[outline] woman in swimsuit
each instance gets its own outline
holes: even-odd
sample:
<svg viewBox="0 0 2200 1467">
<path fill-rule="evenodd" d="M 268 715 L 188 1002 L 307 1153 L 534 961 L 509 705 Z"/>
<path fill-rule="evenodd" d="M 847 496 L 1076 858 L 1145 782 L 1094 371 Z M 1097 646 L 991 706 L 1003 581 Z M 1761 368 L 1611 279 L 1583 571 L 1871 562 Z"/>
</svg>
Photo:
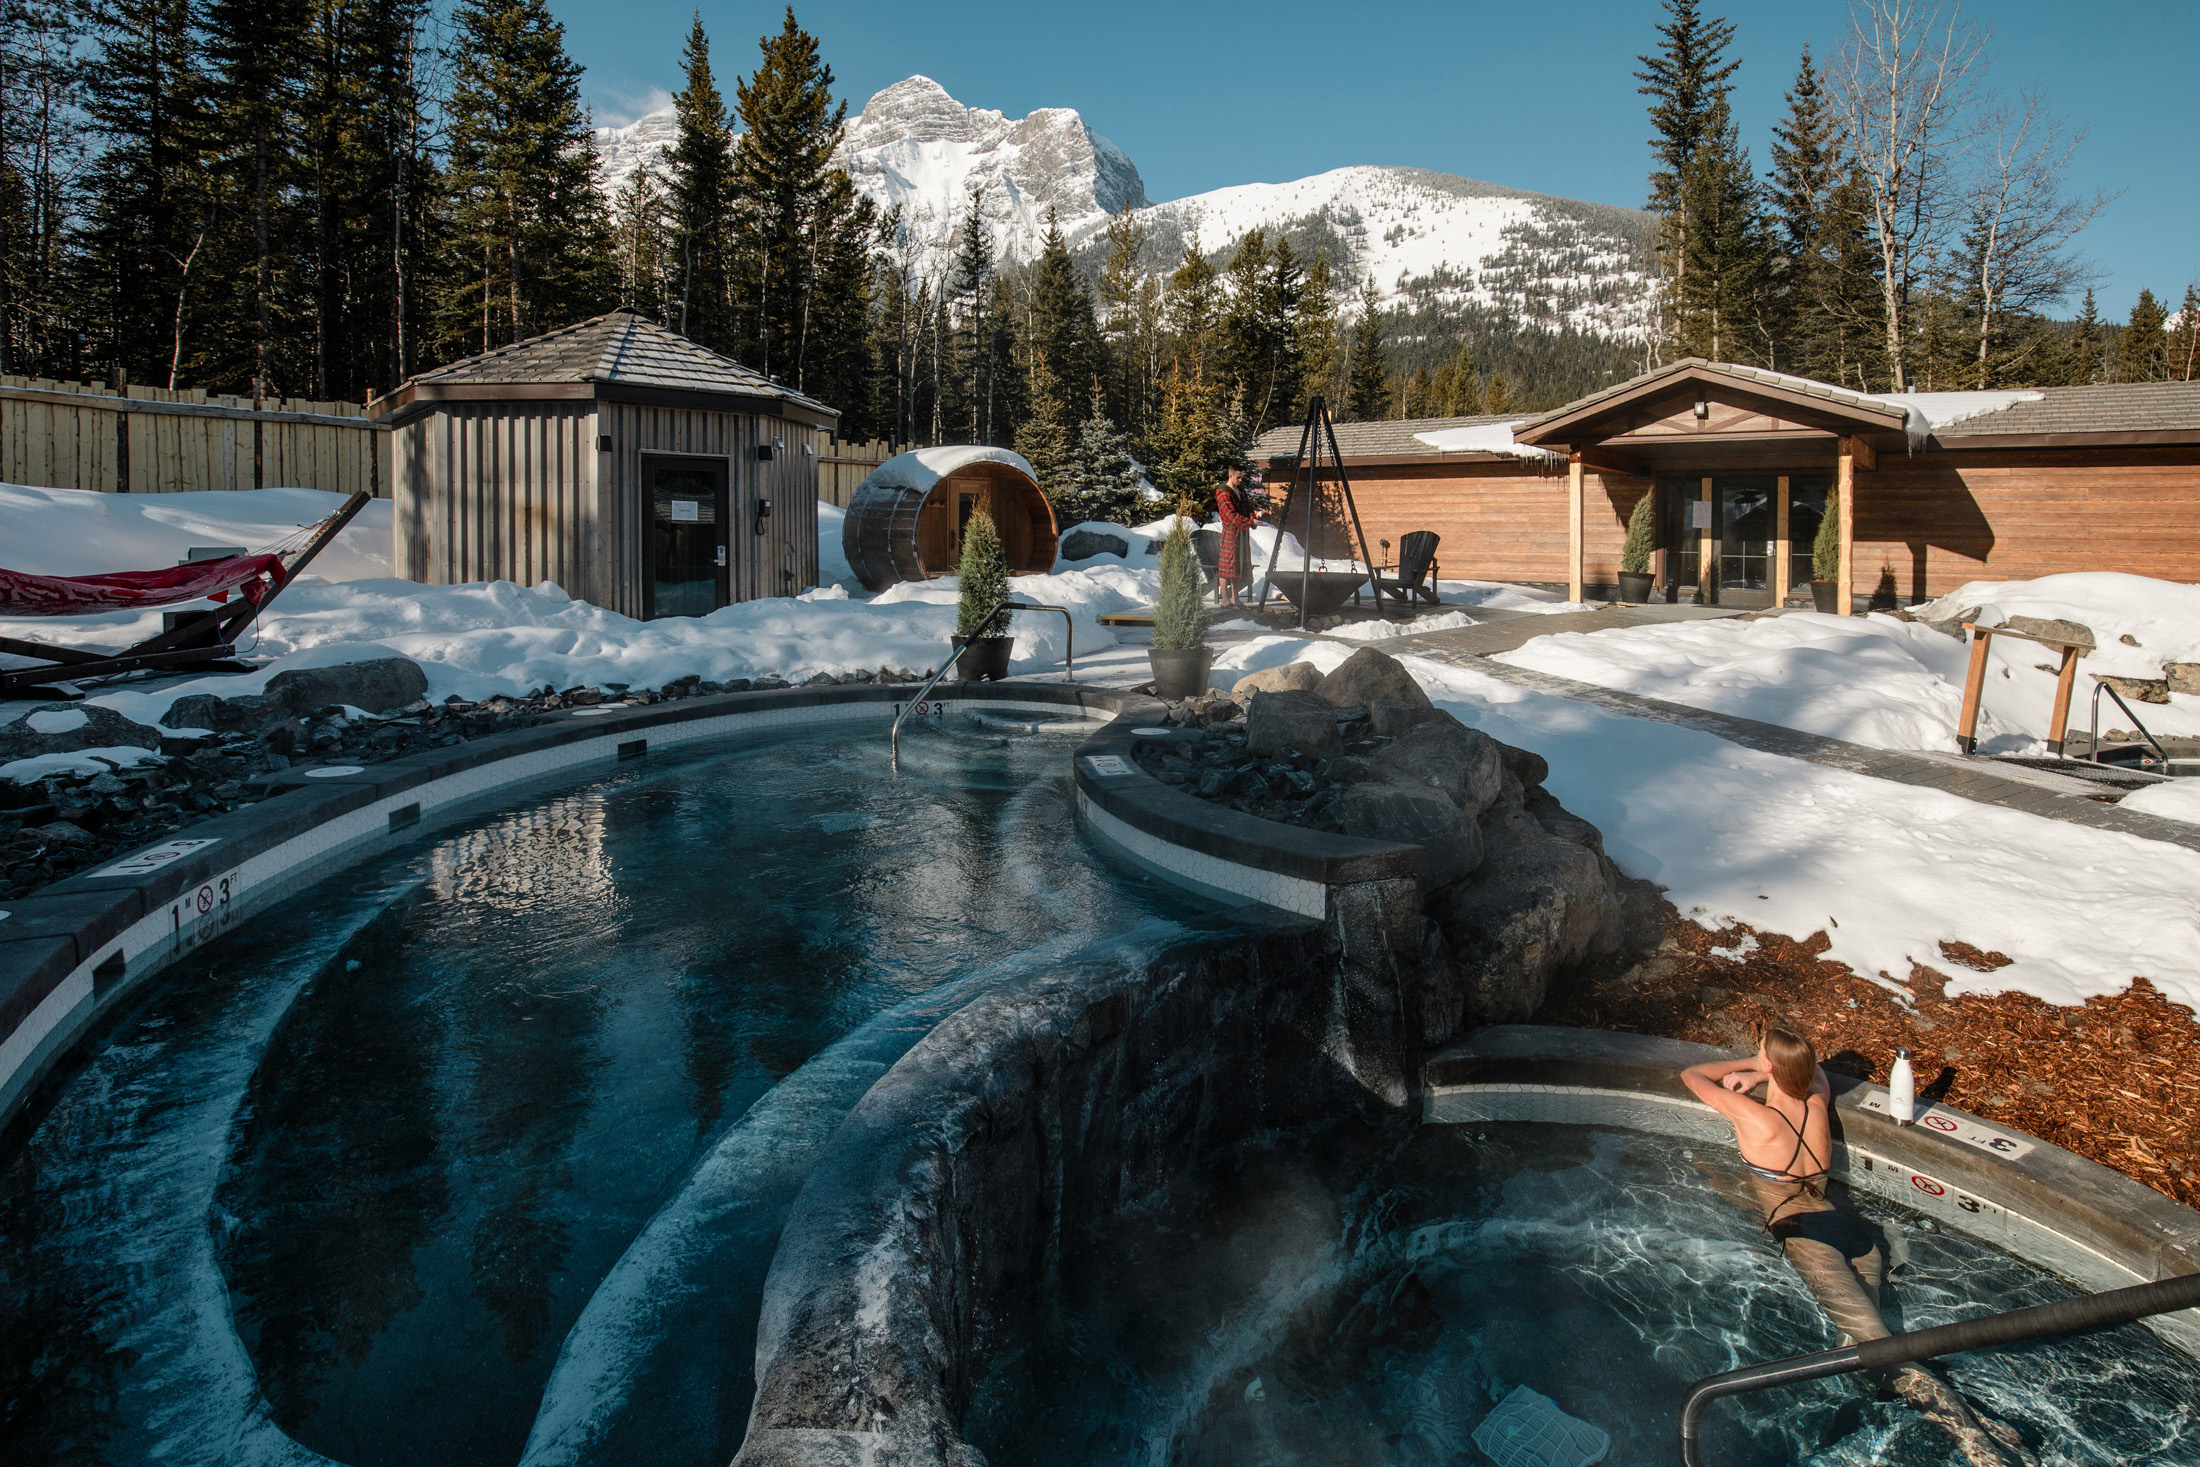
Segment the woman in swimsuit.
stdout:
<svg viewBox="0 0 2200 1467">
<path fill-rule="evenodd" d="M 1884 1253 L 1862 1220 L 1836 1207 L 1825 1194 L 1832 1153 L 1830 1085 L 1809 1041 L 1782 1026 L 1766 1025 L 1756 1056 L 1689 1066 L 1680 1077 L 1691 1093 L 1730 1120 L 1744 1164 L 1744 1178 L 1764 1216 L 1764 1225 L 1848 1344 L 1890 1335 L 1878 1308 L 1886 1273 Z M 1892 1384 L 1920 1412 L 1949 1430 L 1971 1463 L 1987 1467 L 2035 1461 L 2014 1432 L 2003 1423 L 1976 1414 L 1947 1381 L 1917 1364 L 1897 1368 Z M 1761 1084 L 1766 1088 L 1761 1102 L 1749 1094 Z"/>
</svg>

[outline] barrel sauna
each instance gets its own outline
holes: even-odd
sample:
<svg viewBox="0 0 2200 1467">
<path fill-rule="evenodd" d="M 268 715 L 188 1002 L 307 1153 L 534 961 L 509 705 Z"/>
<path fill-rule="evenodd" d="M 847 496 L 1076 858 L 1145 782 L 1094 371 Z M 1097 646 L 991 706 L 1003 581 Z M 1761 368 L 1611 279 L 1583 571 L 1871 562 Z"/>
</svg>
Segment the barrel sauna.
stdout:
<svg viewBox="0 0 2200 1467">
<path fill-rule="evenodd" d="M 986 509 L 998 530 L 1010 575 L 1051 573 L 1057 554 L 1058 531 L 1053 510 L 1024 459 L 1009 450 L 978 446 L 942 446 L 903 453 L 878 466 L 858 487 L 847 508 L 842 528 L 844 552 L 851 569 L 868 590 L 879 592 L 896 583 L 955 574 L 961 553 L 963 528 L 978 509 Z"/>
</svg>

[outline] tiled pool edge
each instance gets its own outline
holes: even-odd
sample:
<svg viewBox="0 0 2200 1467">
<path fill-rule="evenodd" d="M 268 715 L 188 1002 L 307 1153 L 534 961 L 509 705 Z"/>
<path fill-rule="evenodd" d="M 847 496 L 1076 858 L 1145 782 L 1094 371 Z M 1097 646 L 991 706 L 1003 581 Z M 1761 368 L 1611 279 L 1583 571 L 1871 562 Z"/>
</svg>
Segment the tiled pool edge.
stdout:
<svg viewBox="0 0 2200 1467">
<path fill-rule="evenodd" d="M 2200 1270 L 2200 1214 L 2112 1170 L 2025 1134 L 1941 1105 L 1930 1109 L 1962 1134 L 1899 1126 L 1870 1107 L 1885 1091 L 1836 1075 L 1834 1176 L 1853 1190 L 1900 1202 L 1947 1226 L 1987 1241 L 2089 1290 L 2111 1289 Z M 1726 1054 L 1706 1046 L 1626 1034 L 1523 1025 L 1485 1028 L 1424 1060 L 1422 1115 L 1430 1123 L 1457 1124 L 1507 1120 L 1607 1125 L 1674 1137 L 1732 1150 L 1731 1128 L 1679 1086 L 1678 1069 Z M 2200 1359 L 2200 1310 L 2147 1321 L 2156 1334 L 2186 1354 Z M 1989 1148 L 2000 1137 L 2026 1148 L 2016 1156 L 1997 1155 Z"/>
<path fill-rule="evenodd" d="M 168 964 L 315 879 L 421 834 L 442 819 L 465 813 L 505 787 L 711 740 L 781 728 L 874 723 L 882 734 L 915 690 L 897 685 L 855 684 L 715 695 L 630 708 L 567 710 L 531 727 L 366 767 L 357 774 L 307 780 L 301 772 L 267 800 L 186 828 L 173 837 L 6 903 L 0 925 L 0 1135 L 8 1132 L 40 1085 L 86 1034 Z M 1065 683 L 944 684 L 926 706 L 936 716 L 966 703 L 1049 712 L 1078 707 L 1112 717 L 1131 699 L 1117 692 Z"/>
</svg>

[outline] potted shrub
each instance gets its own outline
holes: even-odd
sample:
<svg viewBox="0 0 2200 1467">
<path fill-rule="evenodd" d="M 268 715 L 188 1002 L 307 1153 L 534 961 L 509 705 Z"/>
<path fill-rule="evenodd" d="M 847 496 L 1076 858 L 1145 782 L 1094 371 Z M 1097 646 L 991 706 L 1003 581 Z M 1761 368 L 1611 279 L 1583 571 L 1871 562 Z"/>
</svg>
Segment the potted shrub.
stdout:
<svg viewBox="0 0 2200 1467">
<path fill-rule="evenodd" d="M 1214 653 L 1202 643 L 1207 621 L 1201 569 L 1192 542 L 1192 522 L 1181 505 L 1159 554 L 1159 595 L 1156 607 L 1153 644 L 1149 654 L 1156 696 L 1174 702 L 1205 693 Z"/>
<path fill-rule="evenodd" d="M 981 508 L 974 513 L 964 530 L 958 574 L 959 588 L 957 629 L 952 643 L 957 650 L 956 673 L 964 681 L 999 680 L 1008 676 L 1013 637 L 1005 634 L 1008 614 L 1002 609 L 1010 595 L 1002 545 L 996 528 L 988 513 Z"/>
<path fill-rule="evenodd" d="M 1811 585 L 1814 609 L 1821 614 L 1838 614 L 1845 589 L 1839 584 L 1840 568 L 1840 540 L 1838 491 L 1829 490 L 1812 549 L 1813 579 Z"/>
<path fill-rule="evenodd" d="M 1619 583 L 1621 599 L 1627 603 L 1640 604 L 1647 602 L 1652 584 L 1650 565 L 1655 536 L 1655 490 L 1643 494 L 1637 501 L 1631 513 L 1622 550 Z"/>
</svg>

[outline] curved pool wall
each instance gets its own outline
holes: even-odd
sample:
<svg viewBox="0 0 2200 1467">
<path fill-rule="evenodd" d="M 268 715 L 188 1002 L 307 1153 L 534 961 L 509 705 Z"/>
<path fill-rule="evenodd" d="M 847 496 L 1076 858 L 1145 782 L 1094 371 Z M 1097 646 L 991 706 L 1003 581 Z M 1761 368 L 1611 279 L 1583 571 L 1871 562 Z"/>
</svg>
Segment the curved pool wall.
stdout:
<svg viewBox="0 0 2200 1467">
<path fill-rule="evenodd" d="M 319 876 L 416 838 L 439 823 L 486 808 L 502 790 L 548 776 L 575 773 L 701 742 L 771 729 L 874 727 L 882 737 L 909 701 L 909 687 L 849 685 L 708 696 L 630 709 L 615 706 L 561 712 L 532 727 L 324 778 L 293 769 L 271 797 L 7 904 L 0 920 L 0 1132 L 15 1140 L 15 1123 L 42 1083 L 94 1027 L 178 956 L 232 929 Z M 968 705 L 1111 717 L 1135 702 L 1157 717 L 1163 706 L 1133 696 L 1064 684 L 952 684 L 916 712 L 939 720 Z"/>
</svg>

